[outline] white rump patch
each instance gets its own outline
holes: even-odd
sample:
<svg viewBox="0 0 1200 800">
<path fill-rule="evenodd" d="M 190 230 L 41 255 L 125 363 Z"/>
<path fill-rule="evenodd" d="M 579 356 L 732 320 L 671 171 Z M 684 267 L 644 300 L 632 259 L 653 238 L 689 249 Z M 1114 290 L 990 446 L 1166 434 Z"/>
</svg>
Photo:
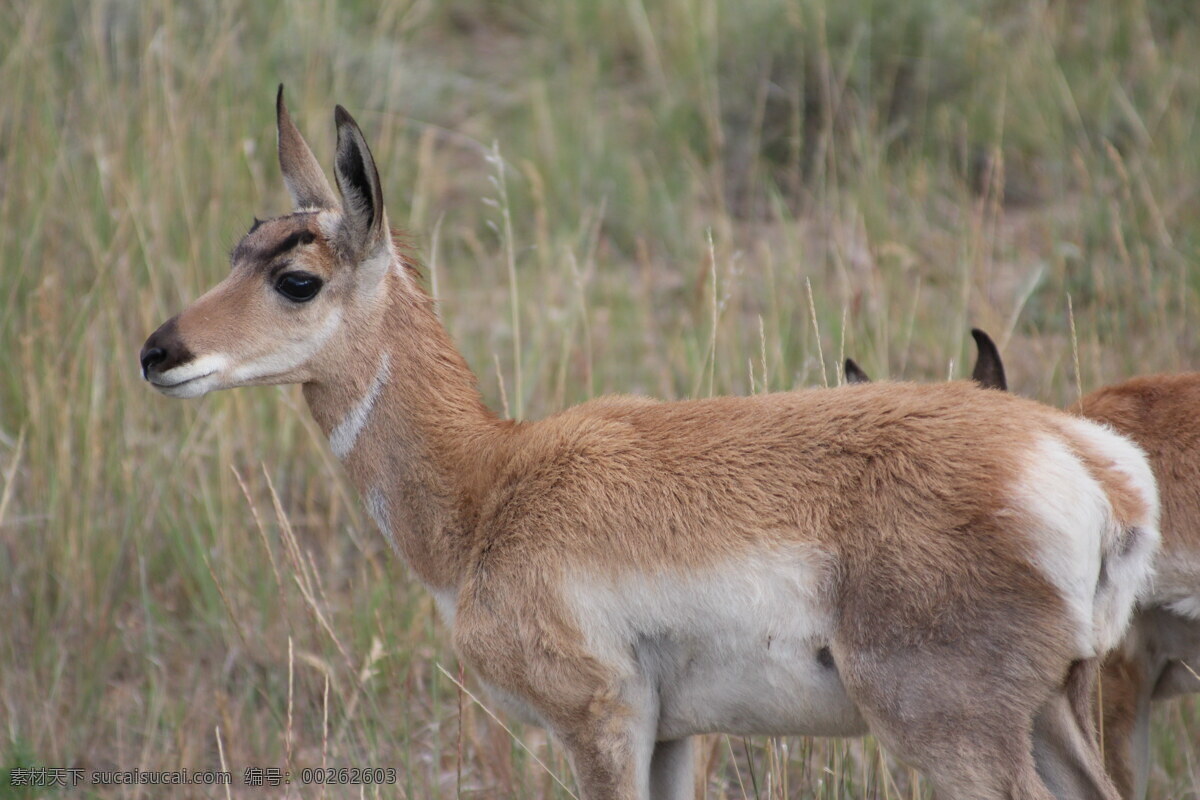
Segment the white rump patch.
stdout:
<svg viewBox="0 0 1200 800">
<path fill-rule="evenodd" d="M 1033 542 L 1037 550 L 1037 566 L 1048 580 L 1058 589 L 1076 622 L 1078 657 L 1093 657 L 1098 651 L 1094 628 L 1094 606 L 1100 571 L 1104 533 L 1112 524 L 1108 501 L 1101 487 L 1090 475 L 1080 460 L 1057 437 L 1043 436 L 1037 440 L 1027 458 L 1027 471 L 1015 487 L 1014 508 L 1020 513 L 1031 515 L 1037 527 L 1033 532 Z"/>
<path fill-rule="evenodd" d="M 1109 459 L 1108 467 L 1128 478 L 1131 488 L 1139 494 L 1147 510 L 1145 517 L 1131 522 L 1136 527 L 1154 529 L 1148 532 L 1156 536 L 1159 516 L 1159 503 L 1157 483 L 1144 451 L 1131 439 L 1108 426 L 1091 420 L 1080 418 L 1072 418 L 1067 422 L 1073 433 L 1089 443 L 1097 453 Z"/>
<path fill-rule="evenodd" d="M 1114 647 L 1123 635 L 1138 594 L 1148 587 L 1153 557 L 1158 545 L 1157 504 L 1153 478 L 1142 452 L 1128 440 L 1096 424 L 1077 419 L 1070 421 L 1071 430 L 1093 454 L 1130 479 L 1130 486 L 1139 492 L 1150 513 L 1127 528 L 1117 520 L 1105 490 L 1063 440 L 1046 435 L 1038 440 L 1026 458 L 1026 472 L 1014 487 L 1013 509 L 1031 517 L 1035 524 L 1033 539 L 1037 552 L 1037 565 L 1047 579 L 1058 588 L 1077 623 L 1078 657 L 1093 657 Z"/>
<path fill-rule="evenodd" d="M 334 428 L 329 437 L 331 449 L 335 456 L 343 460 L 354 448 L 361 432 L 368 420 L 375 404 L 390 375 L 390 355 L 385 352 L 381 359 L 379 367 L 366 393 L 350 410 L 339 424 Z"/>
<path fill-rule="evenodd" d="M 1093 451 L 1107 460 L 1109 469 L 1125 477 L 1129 487 L 1137 494 L 1145 510 L 1141 518 L 1124 521 L 1124 525 L 1110 519 L 1103 546 L 1106 583 L 1098 589 L 1095 619 L 1101 651 L 1113 648 L 1123 636 L 1135 604 L 1139 600 L 1152 599 L 1154 591 L 1154 562 L 1160 548 L 1159 501 L 1156 480 L 1145 454 L 1136 443 L 1105 425 L 1081 418 L 1070 420 L 1073 432 L 1088 443 Z"/>
<path fill-rule="evenodd" d="M 828 556 L 812 548 L 794 545 L 773 550 L 759 550 L 702 571 L 686 571 L 653 564 L 610 581 L 592 571 L 577 570 L 565 576 L 564 594 L 592 651 L 601 661 L 637 684 L 658 687 L 660 740 L 707 732 L 825 735 L 858 735 L 866 725 L 847 695 L 828 651 L 833 624 L 822 591 Z"/>
</svg>

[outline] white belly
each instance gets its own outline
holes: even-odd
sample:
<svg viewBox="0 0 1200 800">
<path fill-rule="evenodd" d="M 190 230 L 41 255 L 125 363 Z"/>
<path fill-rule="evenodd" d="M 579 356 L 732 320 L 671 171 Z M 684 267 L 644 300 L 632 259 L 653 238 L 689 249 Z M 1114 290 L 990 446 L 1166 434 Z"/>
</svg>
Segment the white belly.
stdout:
<svg viewBox="0 0 1200 800">
<path fill-rule="evenodd" d="M 612 664 L 636 682 L 649 684 L 659 703 L 659 739 L 669 739 L 704 732 L 787 735 L 857 735 L 866 731 L 865 722 L 846 693 L 828 649 L 831 633 L 830 615 L 820 603 L 821 555 L 792 547 L 786 552 L 764 553 L 700 573 L 625 576 L 610 582 L 594 575 L 576 575 L 568 588 L 568 597 L 590 646 L 604 662 Z"/>
<path fill-rule="evenodd" d="M 767 644 L 765 638 L 729 636 L 724 640 L 697 641 L 704 651 L 671 643 L 650 644 L 656 652 L 648 659 L 658 666 L 659 705 L 659 739 L 671 739 L 696 733 L 717 732 L 736 734 L 843 736 L 865 733 L 865 723 L 845 691 L 831 657 L 820 655 L 823 642 L 811 639 L 797 639 L 784 632 Z M 722 644 L 734 645 L 735 649 L 723 649 Z"/>
</svg>

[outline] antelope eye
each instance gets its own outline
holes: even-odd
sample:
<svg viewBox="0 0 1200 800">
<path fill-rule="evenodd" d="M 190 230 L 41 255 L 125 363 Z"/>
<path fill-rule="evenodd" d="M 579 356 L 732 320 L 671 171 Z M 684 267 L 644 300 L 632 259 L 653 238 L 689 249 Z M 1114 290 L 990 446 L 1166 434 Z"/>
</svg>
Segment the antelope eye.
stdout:
<svg viewBox="0 0 1200 800">
<path fill-rule="evenodd" d="M 276 290 L 285 297 L 293 302 L 302 303 L 313 299 L 319 291 L 322 285 L 322 280 L 317 276 L 303 272 L 289 272 L 279 278 L 275 286 Z"/>
</svg>

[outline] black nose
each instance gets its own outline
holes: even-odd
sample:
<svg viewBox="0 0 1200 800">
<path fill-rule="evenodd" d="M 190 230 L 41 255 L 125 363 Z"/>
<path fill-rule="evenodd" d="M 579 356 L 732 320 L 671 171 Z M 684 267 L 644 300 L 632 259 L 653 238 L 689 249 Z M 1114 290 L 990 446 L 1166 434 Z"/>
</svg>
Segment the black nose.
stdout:
<svg viewBox="0 0 1200 800">
<path fill-rule="evenodd" d="M 167 355 L 166 351 L 159 347 L 147 345 L 142 348 L 140 355 L 140 361 L 144 378 L 152 368 L 165 360 Z"/>
<path fill-rule="evenodd" d="M 148 338 L 141 349 L 139 357 L 143 378 L 149 379 L 153 374 L 165 373 L 176 367 L 186 363 L 195 357 L 179 334 L 175 317 L 165 323 Z"/>
</svg>

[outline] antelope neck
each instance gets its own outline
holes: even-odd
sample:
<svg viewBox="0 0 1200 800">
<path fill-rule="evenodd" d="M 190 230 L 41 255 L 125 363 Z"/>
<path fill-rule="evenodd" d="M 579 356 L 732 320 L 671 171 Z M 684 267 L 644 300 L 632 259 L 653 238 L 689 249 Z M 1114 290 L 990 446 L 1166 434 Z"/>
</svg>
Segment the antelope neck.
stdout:
<svg viewBox="0 0 1200 800">
<path fill-rule="evenodd" d="M 356 349 L 339 364 L 335 379 L 305 384 L 304 393 L 310 409 L 389 544 L 406 560 L 418 578 L 433 590 L 458 587 L 471 547 L 478 506 L 494 468 L 504 427 L 482 404 L 472 375 L 435 316 L 429 299 L 421 296 L 410 302 L 408 298 L 394 300 L 370 346 Z"/>
<path fill-rule="evenodd" d="M 390 375 L 390 353 L 384 352 L 380 355 L 379 366 L 368 388 L 361 398 L 349 408 L 335 428 L 327 432 L 331 449 L 335 456 L 344 461 L 357 443 L 358 437 L 369 420 L 375 404 Z"/>
</svg>

